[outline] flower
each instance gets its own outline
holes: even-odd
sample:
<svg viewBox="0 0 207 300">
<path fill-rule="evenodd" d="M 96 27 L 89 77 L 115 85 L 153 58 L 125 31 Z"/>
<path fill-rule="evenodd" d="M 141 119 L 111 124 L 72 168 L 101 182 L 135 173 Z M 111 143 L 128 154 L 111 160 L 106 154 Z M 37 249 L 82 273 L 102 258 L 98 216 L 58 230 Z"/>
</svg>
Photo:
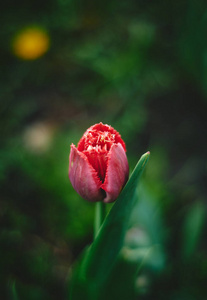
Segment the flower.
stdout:
<svg viewBox="0 0 207 300">
<path fill-rule="evenodd" d="M 29 27 L 25 29 L 24 29 L 16 35 L 13 41 L 13 51 L 16 56 L 22 59 L 27 60 L 34 60 L 40 57 L 47 52 L 49 48 L 50 40 L 48 35 L 44 29 L 36 27 Z"/>
<path fill-rule="evenodd" d="M 86 131 L 80 140 L 76 149 L 74 144 L 71 145 L 71 150 L 69 158 L 69 177 L 73 187 L 84 199 L 91 201 L 102 201 L 106 203 L 115 201 L 128 179 L 129 171 L 128 161 L 127 161 L 125 144 L 120 135 L 116 130 L 107 124 L 100 123 L 92 126 Z"/>
</svg>

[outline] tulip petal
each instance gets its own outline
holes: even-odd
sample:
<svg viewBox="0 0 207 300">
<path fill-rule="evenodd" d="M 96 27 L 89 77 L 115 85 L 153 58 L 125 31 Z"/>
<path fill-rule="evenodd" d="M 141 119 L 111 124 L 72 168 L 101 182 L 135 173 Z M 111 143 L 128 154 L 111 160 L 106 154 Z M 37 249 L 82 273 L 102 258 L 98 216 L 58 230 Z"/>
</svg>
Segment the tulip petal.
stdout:
<svg viewBox="0 0 207 300">
<path fill-rule="evenodd" d="M 112 146 L 109 152 L 108 157 L 108 165 L 105 180 L 101 187 L 106 193 L 106 196 L 103 201 L 106 203 L 113 202 L 118 196 L 123 187 L 127 181 L 128 179 L 129 172 L 129 168 L 127 159 L 126 154 L 124 149 L 120 143 L 112 145 Z"/>
<path fill-rule="evenodd" d="M 98 177 L 96 172 L 90 164 L 87 157 L 81 152 L 77 150 L 77 149 L 73 143 L 71 146 L 71 150 L 69 160 L 69 177 L 73 187 L 84 199 L 91 201 L 102 201 L 105 195 L 104 191 L 100 188 L 102 183 Z"/>
</svg>

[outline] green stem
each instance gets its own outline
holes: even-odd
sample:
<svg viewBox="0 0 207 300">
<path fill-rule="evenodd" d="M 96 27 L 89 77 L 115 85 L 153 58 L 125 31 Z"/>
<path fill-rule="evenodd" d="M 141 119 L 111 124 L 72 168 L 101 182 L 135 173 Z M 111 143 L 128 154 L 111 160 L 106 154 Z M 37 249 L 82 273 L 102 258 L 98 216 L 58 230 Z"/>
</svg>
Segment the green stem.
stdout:
<svg viewBox="0 0 207 300">
<path fill-rule="evenodd" d="M 101 202 L 96 202 L 95 213 L 94 230 L 94 239 L 95 239 L 103 222 L 104 221 L 106 212 L 105 203 L 104 203 L 100 201 Z"/>
</svg>

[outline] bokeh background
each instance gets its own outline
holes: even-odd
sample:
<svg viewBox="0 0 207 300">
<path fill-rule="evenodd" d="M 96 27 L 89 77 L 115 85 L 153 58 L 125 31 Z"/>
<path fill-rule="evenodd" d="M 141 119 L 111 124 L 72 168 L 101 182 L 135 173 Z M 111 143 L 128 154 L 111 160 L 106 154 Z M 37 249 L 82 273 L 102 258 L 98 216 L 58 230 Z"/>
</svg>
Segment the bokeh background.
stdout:
<svg viewBox="0 0 207 300">
<path fill-rule="evenodd" d="M 90 244 L 93 238 L 93 227 L 94 205 L 81 199 L 73 189 L 68 179 L 68 158 L 71 142 L 76 144 L 86 129 L 93 124 L 101 121 L 111 125 L 120 132 L 127 146 L 127 153 L 131 172 L 142 153 L 151 150 L 151 156 L 138 191 L 140 199 L 131 219 L 128 243 L 133 239 L 140 248 L 154 244 L 157 249 L 138 274 L 136 285 L 138 299 L 193 300 L 206 299 L 207 257 L 206 225 L 207 164 L 206 160 L 207 146 L 206 139 L 207 117 L 207 8 L 205 0 L 157 1 L 132 0 L 126 1 L 110 0 L 102 1 L 88 0 L 84 1 L 78 0 L 18 1 L 10 0 L 3 3 L 0 12 L 1 25 L 0 38 L 0 57 L 1 65 L 0 90 L 1 112 L 0 125 L 1 137 L 0 160 L 0 299 L 15 299 L 16 290 L 20 299 L 41 300 L 66 299 L 67 288 L 70 283 L 71 267 L 86 245 Z"/>
</svg>

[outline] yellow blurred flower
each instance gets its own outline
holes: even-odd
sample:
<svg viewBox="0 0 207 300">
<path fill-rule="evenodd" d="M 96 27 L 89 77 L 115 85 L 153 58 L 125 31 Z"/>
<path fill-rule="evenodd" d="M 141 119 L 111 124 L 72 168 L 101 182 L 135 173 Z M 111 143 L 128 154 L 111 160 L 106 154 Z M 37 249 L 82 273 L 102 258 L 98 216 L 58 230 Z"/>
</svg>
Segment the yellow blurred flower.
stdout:
<svg viewBox="0 0 207 300">
<path fill-rule="evenodd" d="M 48 34 L 42 29 L 40 28 L 26 28 L 20 32 L 16 35 L 13 41 L 13 51 L 16 56 L 22 59 L 29 60 L 33 60 L 38 58 L 42 56 L 49 49 L 50 41 Z"/>
</svg>

